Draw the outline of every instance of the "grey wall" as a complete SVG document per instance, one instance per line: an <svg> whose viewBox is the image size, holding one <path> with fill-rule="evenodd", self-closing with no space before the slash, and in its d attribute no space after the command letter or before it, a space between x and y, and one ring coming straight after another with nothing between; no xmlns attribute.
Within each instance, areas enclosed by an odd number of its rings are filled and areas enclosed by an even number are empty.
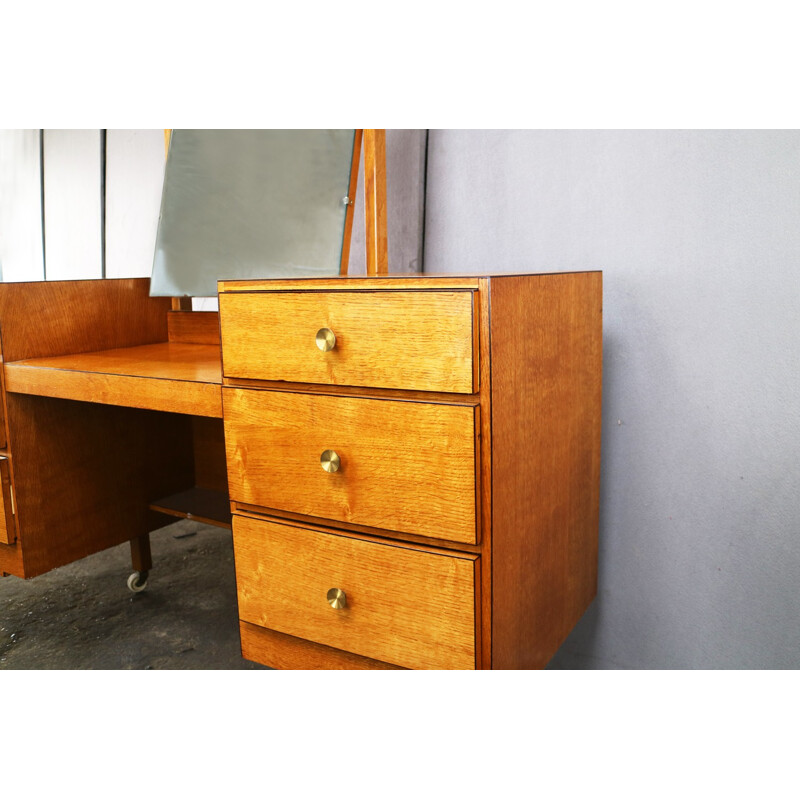
<svg viewBox="0 0 800 800"><path fill-rule="evenodd" d="M430 131L424 271L463 272L602 268L604 272L604 392L599 591L596 600L550 665L565 668L800 668L800 296L800 132L574 131L570 132Z"/></svg>

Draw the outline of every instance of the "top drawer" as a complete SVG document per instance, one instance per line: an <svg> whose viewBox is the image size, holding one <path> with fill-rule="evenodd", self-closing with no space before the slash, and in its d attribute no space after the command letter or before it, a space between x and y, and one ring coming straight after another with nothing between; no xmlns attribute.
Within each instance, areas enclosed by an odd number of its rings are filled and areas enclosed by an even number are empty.
<svg viewBox="0 0 800 800"><path fill-rule="evenodd" d="M475 319L475 293L471 291L329 291L224 293L219 296L224 376L232 378L443 392L472 393L478 390L477 325ZM327 341L317 333L327 328Z"/></svg>

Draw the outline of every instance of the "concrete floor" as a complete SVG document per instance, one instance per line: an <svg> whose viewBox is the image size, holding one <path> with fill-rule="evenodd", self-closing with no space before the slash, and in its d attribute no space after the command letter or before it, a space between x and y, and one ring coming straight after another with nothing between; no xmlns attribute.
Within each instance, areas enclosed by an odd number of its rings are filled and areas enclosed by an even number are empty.
<svg viewBox="0 0 800 800"><path fill-rule="evenodd" d="M144 593L132 594L125 585L131 570L129 545L125 544L91 556L26 582L14 577L0 579L0 670L21 669L260 669L264 668L241 658L231 535L229 531L188 521L180 521L151 534L154 567Z"/></svg>

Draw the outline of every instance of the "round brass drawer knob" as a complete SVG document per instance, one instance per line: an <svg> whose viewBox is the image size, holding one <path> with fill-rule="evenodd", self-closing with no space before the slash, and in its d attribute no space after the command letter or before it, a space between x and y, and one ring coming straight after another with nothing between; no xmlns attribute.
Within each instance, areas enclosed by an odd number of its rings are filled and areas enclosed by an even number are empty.
<svg viewBox="0 0 800 800"><path fill-rule="evenodd" d="M322 328L316 333L316 337L315 339L317 347L323 352L331 351L336 346L336 337L333 331L328 328Z"/></svg>
<svg viewBox="0 0 800 800"><path fill-rule="evenodd" d="M347 602L346 593L342 590L338 588L332 588L328 590L326 597L330 606L335 609L340 609L345 607Z"/></svg>
<svg viewBox="0 0 800 800"><path fill-rule="evenodd" d="M340 468L341 463L339 455L333 450L325 450L320 457L320 462L322 467L326 472L331 473L337 472Z"/></svg>

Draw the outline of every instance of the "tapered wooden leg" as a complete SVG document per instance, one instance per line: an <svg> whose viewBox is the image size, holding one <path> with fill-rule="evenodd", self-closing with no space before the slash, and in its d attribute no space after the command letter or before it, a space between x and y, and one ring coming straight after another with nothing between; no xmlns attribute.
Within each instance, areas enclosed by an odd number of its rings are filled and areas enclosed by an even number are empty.
<svg viewBox="0 0 800 800"><path fill-rule="evenodd" d="M149 532L130 541L132 566L135 571L142 573L147 573L152 567L152 559Z"/></svg>

